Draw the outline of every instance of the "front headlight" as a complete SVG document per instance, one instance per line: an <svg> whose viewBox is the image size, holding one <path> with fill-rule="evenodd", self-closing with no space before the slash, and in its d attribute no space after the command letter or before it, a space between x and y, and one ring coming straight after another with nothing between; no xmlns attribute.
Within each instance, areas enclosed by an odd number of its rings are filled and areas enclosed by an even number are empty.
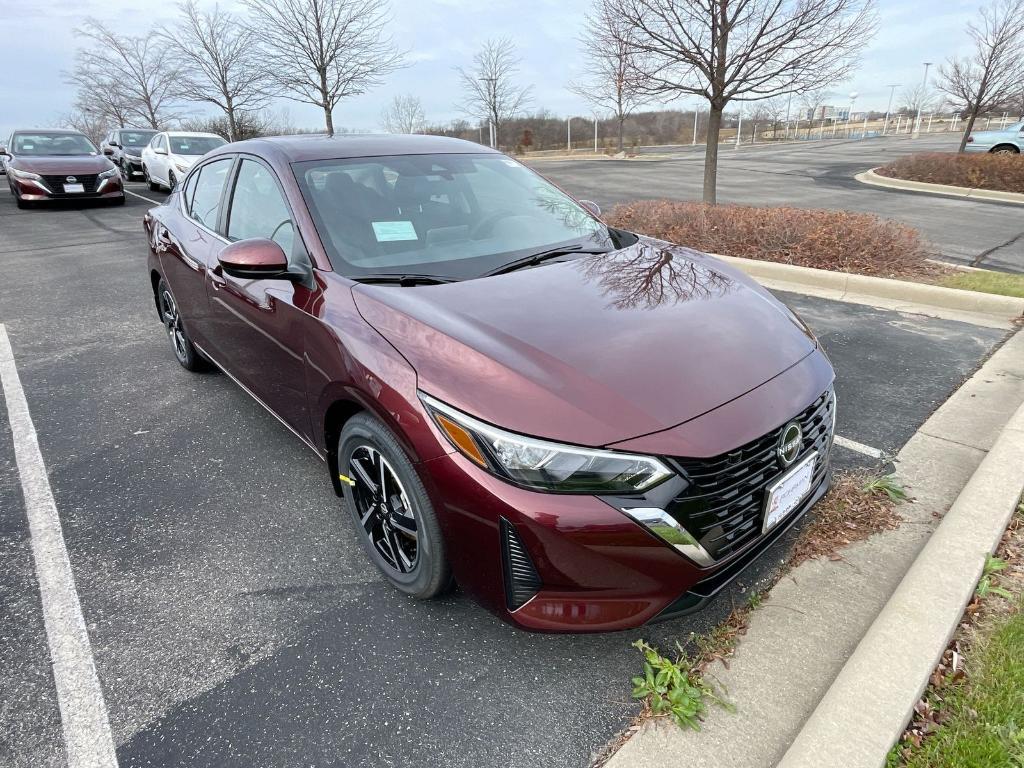
<svg viewBox="0 0 1024 768"><path fill-rule="evenodd" d="M16 178L27 180L41 181L42 177L38 174L24 171L8 166L7 171Z"/></svg>
<svg viewBox="0 0 1024 768"><path fill-rule="evenodd" d="M102 180L112 178L119 175L119 170L115 167L108 170L98 174L98 179Z"/></svg>
<svg viewBox="0 0 1024 768"><path fill-rule="evenodd" d="M512 433L482 422L421 392L421 400L439 428L463 455L502 479L535 490L566 493L587 494L636 493L652 487L674 474L666 466L653 457L560 444Z"/></svg>
<svg viewBox="0 0 1024 768"><path fill-rule="evenodd" d="M180 172L185 173L190 169L191 165L175 161L175 166Z"/></svg>

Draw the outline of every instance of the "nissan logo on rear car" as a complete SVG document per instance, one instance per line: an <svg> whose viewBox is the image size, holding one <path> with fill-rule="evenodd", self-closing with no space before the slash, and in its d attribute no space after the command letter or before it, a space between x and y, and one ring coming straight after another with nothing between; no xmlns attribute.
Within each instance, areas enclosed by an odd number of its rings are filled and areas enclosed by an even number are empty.
<svg viewBox="0 0 1024 768"><path fill-rule="evenodd" d="M787 467L792 464L799 454L802 443L802 431L800 425L796 422L790 422L782 430L777 451L777 455L780 462L783 467Z"/></svg>

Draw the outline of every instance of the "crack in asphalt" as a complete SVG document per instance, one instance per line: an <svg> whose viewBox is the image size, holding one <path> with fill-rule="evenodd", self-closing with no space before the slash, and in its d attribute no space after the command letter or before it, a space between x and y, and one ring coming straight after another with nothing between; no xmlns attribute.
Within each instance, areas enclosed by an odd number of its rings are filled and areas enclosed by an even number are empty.
<svg viewBox="0 0 1024 768"><path fill-rule="evenodd" d="M1015 244L1024 237L1024 232L1020 232L1002 244L996 245L983 251L973 258L971 262L971 266L978 266L989 256L994 252Z"/></svg>

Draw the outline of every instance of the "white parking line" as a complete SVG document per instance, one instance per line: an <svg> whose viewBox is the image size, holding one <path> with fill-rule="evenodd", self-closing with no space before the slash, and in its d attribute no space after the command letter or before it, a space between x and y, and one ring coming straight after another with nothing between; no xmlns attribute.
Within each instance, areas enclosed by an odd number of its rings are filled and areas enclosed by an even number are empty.
<svg viewBox="0 0 1024 768"><path fill-rule="evenodd" d="M4 393L29 525L31 545L40 591L44 621L64 735L68 766L72 768L116 768L117 760L106 707L98 677L55 502L5 326L0 323L0 382Z"/></svg>
<svg viewBox="0 0 1024 768"><path fill-rule="evenodd" d="M877 459L881 459L886 457L885 452L867 445L839 435L835 435L834 443L848 449L868 456Z"/></svg>
<svg viewBox="0 0 1024 768"><path fill-rule="evenodd" d="M124 189L124 192L129 195L148 201L157 205L161 204L161 201L150 198L131 191L127 189Z"/></svg>

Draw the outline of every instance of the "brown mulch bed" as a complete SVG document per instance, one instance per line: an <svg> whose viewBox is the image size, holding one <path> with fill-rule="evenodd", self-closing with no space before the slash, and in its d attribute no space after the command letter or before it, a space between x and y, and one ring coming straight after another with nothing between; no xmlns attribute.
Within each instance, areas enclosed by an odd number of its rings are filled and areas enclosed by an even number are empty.
<svg viewBox="0 0 1024 768"><path fill-rule="evenodd" d="M873 276L896 278L922 278L933 274L937 269L926 261L928 254L917 231L911 227L868 214L829 210L731 205L710 206L704 203L658 200L616 205L605 218L610 225L707 252Z"/></svg>
<svg viewBox="0 0 1024 768"><path fill-rule="evenodd" d="M880 175L904 180L1010 192L1024 193L1024 155L1000 154L921 153L900 158L875 170Z"/></svg>

